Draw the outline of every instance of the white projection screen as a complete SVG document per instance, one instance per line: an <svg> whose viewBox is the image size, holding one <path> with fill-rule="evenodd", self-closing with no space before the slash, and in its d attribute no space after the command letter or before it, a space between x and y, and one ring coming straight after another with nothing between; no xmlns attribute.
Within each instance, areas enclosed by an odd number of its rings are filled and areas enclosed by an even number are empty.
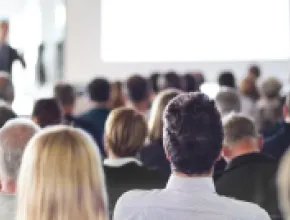
<svg viewBox="0 0 290 220"><path fill-rule="evenodd" d="M290 56L290 33L289 0L101 0L101 58L103 62L125 62L129 63L140 62L200 62L266 60L288 60Z"/></svg>

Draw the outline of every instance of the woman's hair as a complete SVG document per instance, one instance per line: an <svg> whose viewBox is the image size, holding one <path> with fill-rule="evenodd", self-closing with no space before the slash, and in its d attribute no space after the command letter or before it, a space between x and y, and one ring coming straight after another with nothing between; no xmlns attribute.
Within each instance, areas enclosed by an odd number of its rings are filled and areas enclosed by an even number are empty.
<svg viewBox="0 0 290 220"><path fill-rule="evenodd" d="M285 220L289 220L290 218L290 150L288 150L287 154L286 152L280 164L280 166L278 172L278 190L279 200L280 204L279 204Z"/></svg>
<svg viewBox="0 0 290 220"><path fill-rule="evenodd" d="M240 86L240 90L241 94L249 98L254 101L256 101L258 100L260 95L258 89L256 85L256 82L250 77L245 77L241 82Z"/></svg>
<svg viewBox="0 0 290 220"><path fill-rule="evenodd" d="M266 79L262 82L261 89L261 95L265 98L270 99L280 97L280 93L282 88L282 84L281 83L277 78L273 77L270 77Z"/></svg>
<svg viewBox="0 0 290 220"><path fill-rule="evenodd" d="M64 126L58 126L45 129L34 137L28 145L24 154L18 181L18 203L17 220L78 220L82 219L91 220L102 220L107 219L107 214L106 193L100 155L94 143L90 137L81 130Z"/></svg>
<svg viewBox="0 0 290 220"><path fill-rule="evenodd" d="M149 122L149 140L152 141L162 140L163 122L163 113L165 108L170 101L178 95L180 94L180 91L175 89L168 89L159 93L155 99L152 106L151 114Z"/></svg>
<svg viewBox="0 0 290 220"><path fill-rule="evenodd" d="M117 81L111 84L111 109L120 108L118 107L123 107L125 104L124 96L123 91L123 86L121 82L119 81Z"/></svg>
<svg viewBox="0 0 290 220"><path fill-rule="evenodd" d="M145 120L144 116L132 109L123 107L124 108L119 108L112 111L109 116L106 123L105 128L105 145L107 150L111 150L116 156L121 157L130 157L135 156L144 143L148 132L146 120Z"/></svg>

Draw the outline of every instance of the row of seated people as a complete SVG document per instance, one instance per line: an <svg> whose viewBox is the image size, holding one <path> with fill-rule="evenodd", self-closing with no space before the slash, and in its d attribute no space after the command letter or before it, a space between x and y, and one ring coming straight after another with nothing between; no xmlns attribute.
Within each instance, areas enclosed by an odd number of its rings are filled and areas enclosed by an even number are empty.
<svg viewBox="0 0 290 220"><path fill-rule="evenodd" d="M119 108L111 112L105 126L105 144L108 157L102 166L101 155L93 139L82 130L66 126L55 126L42 129L30 120L17 118L9 120L0 130L0 176L1 180L0 209L0 219L71 219L108 219L110 206L107 202L112 203L116 194L132 189L138 189L126 193L119 198L114 210L113 219L261 219L282 219L278 207L275 179L275 170L272 159L267 159L268 166L251 166L258 160L264 160L260 152L261 143L257 129L251 119L238 113L232 113L222 120L214 101L201 93L182 93L169 102L164 113L164 149L171 166L172 173L168 181L156 172L146 170L135 157L140 143L146 138L146 123L143 115L129 108ZM283 212L287 216L288 204L290 153L285 156L279 172L280 199ZM229 161L229 167L223 176L214 184L212 177L214 164L221 154ZM244 194L250 194L254 198L244 197ZM139 190L145 187L154 191ZM142 185L136 185L139 178Z"/></svg>
<svg viewBox="0 0 290 220"><path fill-rule="evenodd" d="M164 140L162 115L165 108L170 101L183 93L181 87L173 84L177 81L176 75L171 73L171 78L176 78L172 81L161 80L163 86L167 84L164 88L177 88L175 89L167 89L161 92L154 99L150 114L148 113L151 97L147 80L140 76L132 76L126 84L127 94L131 108L118 108L112 111L112 92L109 82L103 79L94 79L88 87L90 98L94 103L94 107L86 113L78 117L71 116L75 98L72 86L60 84L55 88L55 99L45 99L37 101L33 111L32 118L41 128L62 123L63 119L62 111L66 113L66 123L82 128L92 135L100 150L102 158L107 157L103 162L109 198L109 209L111 214L118 198L125 192L131 189L142 189L163 188L166 184L168 177L174 169L174 163L170 167L171 156L163 150ZM254 202L267 210L273 219L280 219L276 194L275 177L277 162L272 158L258 153L262 147L262 142L258 137L258 132L254 123L249 119L241 115L233 115L224 122L224 134L225 132L223 155L229 163L226 172L216 178L216 186L218 193L246 201ZM240 107L231 104L233 99L226 98L235 95L239 98L240 94L229 88L222 88L215 100L220 115L226 115L232 111L241 111ZM226 73L221 75L220 79L224 77L226 80L219 80L223 86L228 86L223 81L227 82L231 74ZM193 122L191 126L193 139L198 137ZM119 96L119 106L124 106L124 95ZM149 118L149 133L147 136L147 118ZM241 185L246 176L248 184ZM3 109L9 112L9 108L3 104ZM178 148L179 137L176 144ZM141 160L145 166L141 166ZM151 171L146 168L155 169ZM14 113L11 117L16 117ZM285 106L287 110L287 101Z"/></svg>

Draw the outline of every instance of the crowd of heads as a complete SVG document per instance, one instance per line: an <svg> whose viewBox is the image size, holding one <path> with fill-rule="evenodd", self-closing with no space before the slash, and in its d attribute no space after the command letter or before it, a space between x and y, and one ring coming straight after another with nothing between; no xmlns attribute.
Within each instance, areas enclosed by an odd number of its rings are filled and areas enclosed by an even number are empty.
<svg viewBox="0 0 290 220"><path fill-rule="evenodd" d="M95 107L105 107L111 110L104 127L104 145L107 156L120 158L125 157L136 157L138 153L146 141L162 140L166 156L171 164L172 172L181 173L188 176L213 175L214 165L222 154L227 161L240 153L244 145L257 152L262 146L260 135L275 127L281 120L290 117L290 95L283 99L281 93L282 83L274 77L268 78L257 84L262 71L254 64L239 85L232 70L223 70L217 79L220 89L214 100L200 92L200 86L206 81L201 72L191 72L181 75L173 70L163 74L155 72L148 78L135 73L125 81L110 82L104 78L96 78L87 85L86 92ZM36 100L30 120L18 118L10 106L13 101L14 93L11 81L3 75L0 79L0 117L0 177L1 189L13 192L17 187L18 199L17 220L40 219L106 219L107 209L106 187L103 176L102 160L95 141L83 130L64 125L68 116L73 117L75 105L78 98L75 88L71 84L60 83L55 86L53 98ZM289 179L290 157L289 152L283 161L279 179L284 210L289 209ZM243 113L243 98L250 100L251 104L256 107L256 115L247 115Z"/></svg>

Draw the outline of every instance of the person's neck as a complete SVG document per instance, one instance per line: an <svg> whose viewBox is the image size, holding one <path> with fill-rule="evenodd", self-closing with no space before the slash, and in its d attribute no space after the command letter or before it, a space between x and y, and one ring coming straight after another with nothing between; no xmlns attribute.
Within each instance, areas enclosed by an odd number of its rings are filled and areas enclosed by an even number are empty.
<svg viewBox="0 0 290 220"><path fill-rule="evenodd" d="M16 185L14 181L1 181L1 193L10 194L15 194L16 190Z"/></svg>
<svg viewBox="0 0 290 220"><path fill-rule="evenodd" d="M73 108L74 110L73 106L63 106L63 111L65 115L73 115Z"/></svg>
<svg viewBox="0 0 290 220"><path fill-rule="evenodd" d="M132 107L137 111L142 114L146 114L148 110L148 105L147 101L142 101L144 102L135 103L131 103Z"/></svg>
<svg viewBox="0 0 290 220"><path fill-rule="evenodd" d="M232 161L232 160L241 156L243 156L249 154L255 153L259 153L261 151L257 148L259 147L251 146L247 146L249 147L235 147L235 149L232 154L228 159L228 161Z"/></svg>
<svg viewBox="0 0 290 220"><path fill-rule="evenodd" d="M179 177L186 178L203 178L210 177L210 179L213 175L213 171L207 173L201 174L193 174L191 175L176 171L173 171L172 174Z"/></svg>

